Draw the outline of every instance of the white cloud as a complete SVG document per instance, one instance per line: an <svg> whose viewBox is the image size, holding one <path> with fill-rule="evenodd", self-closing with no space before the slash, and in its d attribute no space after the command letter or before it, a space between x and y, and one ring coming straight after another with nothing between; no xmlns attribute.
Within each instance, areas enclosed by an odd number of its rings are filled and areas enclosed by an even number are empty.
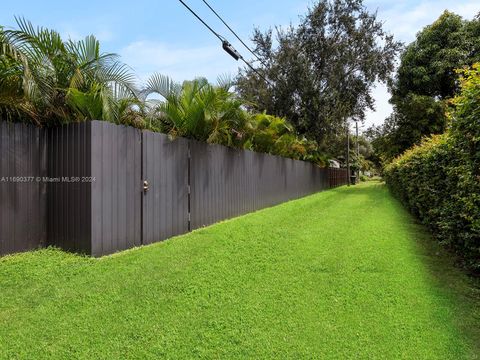
<svg viewBox="0 0 480 360"><path fill-rule="evenodd" d="M235 75L240 64L224 53L220 45L194 48L179 47L169 44L161 42L145 41L138 41L128 45L119 52L123 61L133 67L143 81L154 72L158 72L169 76L177 81L181 81L201 76L205 77L214 82L218 76L222 74L228 74Z"/></svg>
<svg viewBox="0 0 480 360"><path fill-rule="evenodd" d="M451 1L443 0L435 1L429 0L413 4L408 1L400 1L386 4L382 2L374 1L368 1L367 6L372 9L378 8L378 17L385 22L385 28L394 34L396 38L406 42L410 42L415 39L415 34L425 26L434 22L446 9L469 19L473 18L480 10L480 3L476 0L470 0L458 1L454 3Z"/></svg>

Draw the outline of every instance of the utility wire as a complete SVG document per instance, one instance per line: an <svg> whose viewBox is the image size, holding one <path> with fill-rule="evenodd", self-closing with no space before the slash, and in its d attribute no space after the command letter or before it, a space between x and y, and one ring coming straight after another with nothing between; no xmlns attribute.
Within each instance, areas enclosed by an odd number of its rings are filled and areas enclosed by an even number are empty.
<svg viewBox="0 0 480 360"><path fill-rule="evenodd" d="M222 44L226 43L231 46L226 39L215 31L197 14L182 0L178 1L193 14L199 21L219 39L222 41ZM215 11L205 0L202 0L215 14L227 27L248 50L258 59L257 55L241 40L238 36ZM266 85L272 85L272 82L269 80L257 70L246 60L245 60L243 56L237 52L240 59L254 72L268 84ZM310 109L306 108L307 112L312 116L316 117ZM266 66L260 59L259 60Z"/></svg>
<svg viewBox="0 0 480 360"><path fill-rule="evenodd" d="M271 81L269 80L258 71L247 61L242 57L239 58L253 71L259 76L269 85L271 85Z"/></svg>
<svg viewBox="0 0 480 360"><path fill-rule="evenodd" d="M215 31L197 14L182 0L179 0L197 19L219 39L224 43L226 42L230 45L226 39ZM237 38L254 56L266 66L263 61L260 60L257 56L239 37L226 23L206 1L202 0L210 9L225 25ZM269 80L249 63L242 55L238 53L239 59L243 61L250 69L266 82L266 84L272 86L272 82ZM313 113L309 108L304 108L311 116L316 117Z"/></svg>
<svg viewBox="0 0 480 360"><path fill-rule="evenodd" d="M226 22L213 8L206 0L202 0L206 5L217 17L230 31L253 56L266 67L268 67L268 64L263 60L245 43L237 34ZM286 70L283 68L279 68L284 71Z"/></svg>
<svg viewBox="0 0 480 360"><path fill-rule="evenodd" d="M263 60L245 43L238 35L226 22L213 8L206 0L202 0L205 4L217 17L230 31L241 43L259 62L263 65L268 68L268 64ZM254 71L258 74L258 72L253 69L251 65L247 63L248 66ZM271 81L266 80L263 76L262 77L267 83L271 84ZM280 69L284 71L285 71L285 69L281 67ZM278 81L278 76L277 79Z"/></svg>
<svg viewBox="0 0 480 360"><path fill-rule="evenodd" d="M216 16L230 31L241 43L255 58L265 66L267 66L267 64L261 59L259 57L237 34L226 22L213 8L206 0L202 0L205 4Z"/></svg>
<svg viewBox="0 0 480 360"><path fill-rule="evenodd" d="M211 27L193 10L182 0L178 1L195 16L205 27L213 33L216 37L222 41L222 43L226 43L230 46L231 46L225 38L218 33ZM263 75L251 65L248 61L244 59L244 57L239 54L239 59L240 59L253 71L266 82L266 83L271 85L271 82ZM214 10L206 3L213 12ZM243 43L242 39L240 41ZM229 29L228 25L226 25ZM239 37L235 34L235 36Z"/></svg>
<svg viewBox="0 0 480 360"><path fill-rule="evenodd" d="M179 2L193 14L202 24L206 27L218 38L222 41L226 40L225 39L215 31L198 15L182 0L179 0Z"/></svg>

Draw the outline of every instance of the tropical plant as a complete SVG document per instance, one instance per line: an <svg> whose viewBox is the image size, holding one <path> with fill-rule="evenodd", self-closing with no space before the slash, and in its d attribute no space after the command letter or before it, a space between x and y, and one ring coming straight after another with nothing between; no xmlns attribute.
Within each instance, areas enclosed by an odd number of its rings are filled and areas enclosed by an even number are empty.
<svg viewBox="0 0 480 360"><path fill-rule="evenodd" d="M318 145L314 142L297 136L292 125L283 118L272 116L265 113L251 114L244 109L245 102L230 90L232 82L226 78L220 78L216 86L211 84L205 79L200 78L178 84L168 77L160 74L154 74L148 81L142 92L142 98L147 109L146 122L152 130L166 133L173 137L185 137L207 142L248 149L258 152L262 152L315 162L322 165L326 164L326 160L318 151ZM160 99L148 99L151 94L160 95Z"/></svg>
<svg viewBox="0 0 480 360"><path fill-rule="evenodd" d="M264 152L291 158L309 161L325 166L327 159L318 150L318 146L316 142L297 135L292 125L284 118L269 115L265 113L256 114L251 116L248 123L247 139L244 144L244 148L259 152Z"/></svg>
<svg viewBox="0 0 480 360"><path fill-rule="evenodd" d="M181 136L203 141L231 146L238 146L243 143L248 115L242 107L243 102L235 93L228 91L232 84L227 80L220 78L217 85L213 85L203 78L186 81L181 84L176 83L168 77L160 74L154 74L148 80L142 94L150 109L148 120L152 127L157 130L175 137ZM161 96L161 100L146 100L150 94L157 94Z"/></svg>
<svg viewBox="0 0 480 360"><path fill-rule="evenodd" d="M134 77L127 66L120 62L116 54L100 53L100 43L91 35L80 41L63 41L58 32L40 27L34 28L31 23L23 19L17 19L18 30L6 30L0 27L0 118L14 121L29 121L41 126L98 119L166 133L173 137L184 137L234 147L245 148L318 163L324 165L326 159L319 153L317 143L296 135L292 126L285 119L263 114L253 115L246 110L247 103L231 90L232 80L222 76L214 86L202 77L178 84L165 75L155 74L150 77L142 91L136 90Z"/></svg>
<svg viewBox="0 0 480 360"><path fill-rule="evenodd" d="M101 53L98 40L93 36L88 36L83 40L77 41L71 40L63 41L58 32L40 27L34 28L30 22L20 18L16 21L19 29L13 30L0 29L0 113L8 119L17 120L29 120L41 125L62 123L86 119L100 119L121 123L121 99L136 99L135 79L127 66L120 62L117 54Z"/></svg>
<svg viewBox="0 0 480 360"><path fill-rule="evenodd" d="M275 152L275 149L282 148L286 150L294 139L294 129L285 119L269 115L265 113L256 114L251 116L248 123L248 140L245 142L244 147L251 150L261 152Z"/></svg>

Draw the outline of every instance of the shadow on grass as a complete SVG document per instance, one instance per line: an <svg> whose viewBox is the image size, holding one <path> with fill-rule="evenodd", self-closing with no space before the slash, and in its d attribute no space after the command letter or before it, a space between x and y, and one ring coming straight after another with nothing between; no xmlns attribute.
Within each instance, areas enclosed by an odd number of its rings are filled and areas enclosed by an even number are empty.
<svg viewBox="0 0 480 360"><path fill-rule="evenodd" d="M476 351L476 354L480 354L480 279L469 274L464 270L458 266L458 261L455 255L440 245L422 225L417 224L416 227L421 228L416 244L423 263L435 285L444 290L447 295L455 306L455 318L456 325L467 338L470 338Z"/></svg>
<svg viewBox="0 0 480 360"><path fill-rule="evenodd" d="M470 339L477 354L480 354L480 277L472 275L459 266L460 261L457 256L439 243L423 224L406 210L400 201L390 195L384 196L390 192L384 182L376 181L363 186L351 187L347 190L339 188L333 191L344 192L345 196L370 196L369 201L387 201L392 202L399 216L404 217L413 233L415 250L422 262L434 286L446 294L454 306L456 327L464 334L466 338ZM480 358L480 355L474 358Z"/></svg>

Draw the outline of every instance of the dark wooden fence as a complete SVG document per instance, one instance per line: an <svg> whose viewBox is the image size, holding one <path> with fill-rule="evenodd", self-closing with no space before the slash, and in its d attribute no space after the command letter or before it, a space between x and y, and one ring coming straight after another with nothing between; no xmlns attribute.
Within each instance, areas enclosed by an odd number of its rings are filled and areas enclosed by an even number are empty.
<svg viewBox="0 0 480 360"><path fill-rule="evenodd" d="M254 152L228 148L223 146L191 141L191 165L190 170L191 182L191 225L192 229L211 224L220 220L233 217L313 193L328 188L327 169L323 169L310 163Z"/></svg>
<svg viewBox="0 0 480 360"><path fill-rule="evenodd" d="M347 184L348 180L347 172L345 169L335 168L329 168L328 177L329 187L331 188Z"/></svg>
<svg viewBox="0 0 480 360"><path fill-rule="evenodd" d="M141 179L148 182L148 190L142 188L143 193L141 197L143 201L142 212L143 213L142 244L148 244L187 232L189 228L188 166L189 162L188 153L188 140L181 138L171 141L163 134L147 131L143 133L143 162Z"/></svg>
<svg viewBox="0 0 480 360"><path fill-rule="evenodd" d="M47 160L45 134L41 129L32 126L21 124L9 124L5 122L0 122L0 255L28 250L39 247L45 244L47 239L47 186L43 179L47 174Z"/></svg>
<svg viewBox="0 0 480 360"><path fill-rule="evenodd" d="M48 244L58 246L67 250L99 256L141 245L141 184L142 158L142 133L136 129L100 121L93 121L50 129L48 133L49 172L48 195L49 199L48 234Z"/></svg>
<svg viewBox="0 0 480 360"><path fill-rule="evenodd" d="M345 169L323 169L306 162L183 139L170 140L166 135L98 121L93 121L55 128L45 131L29 125L0 123L1 154L0 177L11 178L0 183L0 255L40 247L46 244L58 246L67 250L98 256L165 239L213 223L346 183L347 178ZM18 182L12 176L34 176L35 181Z"/></svg>

